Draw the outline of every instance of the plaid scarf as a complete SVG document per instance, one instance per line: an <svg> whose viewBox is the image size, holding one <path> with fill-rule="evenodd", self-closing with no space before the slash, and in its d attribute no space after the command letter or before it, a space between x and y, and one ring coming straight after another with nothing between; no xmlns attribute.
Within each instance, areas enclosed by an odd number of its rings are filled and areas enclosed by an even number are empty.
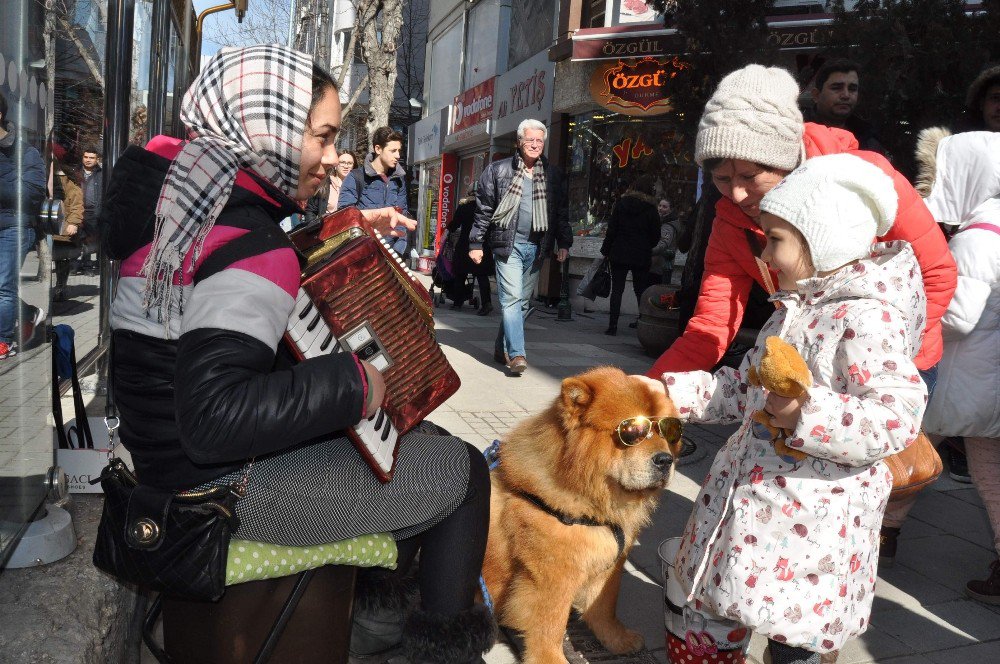
<svg viewBox="0 0 1000 664"><path fill-rule="evenodd" d="M540 157L535 163L532 170L525 165L519 153L513 157L513 164L514 176L500 203L493 214L492 222L501 228L506 228L516 216L519 208L522 195L522 179L530 174L532 181L532 231L544 231L548 230L547 209L546 182L544 170L544 159Z"/></svg>
<svg viewBox="0 0 1000 664"><path fill-rule="evenodd" d="M143 309L158 308L160 323L168 324L171 313L172 289L181 282L179 273L186 255L193 249L191 267L193 271L204 241L229 199L239 168L254 172L291 198L297 192L302 139L312 96L312 60L305 54L280 45L261 45L244 48L221 49L206 65L184 96L180 119L188 129L188 142L171 163L157 203L155 232L151 250L140 272L146 278Z"/></svg>

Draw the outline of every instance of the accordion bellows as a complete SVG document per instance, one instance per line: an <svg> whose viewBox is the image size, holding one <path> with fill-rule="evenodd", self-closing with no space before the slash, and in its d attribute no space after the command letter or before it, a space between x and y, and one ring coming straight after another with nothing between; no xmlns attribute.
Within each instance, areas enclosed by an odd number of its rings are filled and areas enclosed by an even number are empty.
<svg viewBox="0 0 1000 664"><path fill-rule="evenodd" d="M352 352L378 369L386 382L386 398L381 409L346 432L382 482L392 479L398 440L459 389L460 380L435 339L431 297L377 232L355 208L346 208L325 217L320 223L296 230L289 237L306 259L300 289L284 339L294 355L300 360L331 352Z"/></svg>

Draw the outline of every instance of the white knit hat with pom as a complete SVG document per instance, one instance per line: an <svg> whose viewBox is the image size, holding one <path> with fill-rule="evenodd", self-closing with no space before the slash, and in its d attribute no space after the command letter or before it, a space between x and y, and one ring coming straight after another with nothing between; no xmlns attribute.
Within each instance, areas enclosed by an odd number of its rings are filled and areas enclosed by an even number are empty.
<svg viewBox="0 0 1000 664"><path fill-rule="evenodd" d="M875 165L851 154L834 154L810 159L783 179L762 198L759 209L784 219L803 235L809 248L813 265L818 272L832 270L860 258L866 257L875 238L885 235L892 227L897 212L898 200L892 178Z"/></svg>
<svg viewBox="0 0 1000 664"><path fill-rule="evenodd" d="M706 105L700 121L696 142L695 159L700 167L706 159L738 159L788 171L794 169L804 158L803 135L803 118L798 106L799 87L793 77L783 68L749 65L725 76Z"/></svg>

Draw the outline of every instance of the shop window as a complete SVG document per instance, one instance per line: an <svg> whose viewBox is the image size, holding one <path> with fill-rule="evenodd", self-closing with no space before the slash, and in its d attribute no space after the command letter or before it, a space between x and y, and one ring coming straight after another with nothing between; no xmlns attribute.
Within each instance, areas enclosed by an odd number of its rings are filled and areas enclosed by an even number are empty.
<svg viewBox="0 0 1000 664"><path fill-rule="evenodd" d="M649 174L654 178L656 197L668 199L677 213L684 214L694 203L698 170L684 137L670 121L654 118L639 118L603 111L577 116L571 121L567 166L570 220L576 236L604 237L613 205L640 174Z"/></svg>
<svg viewBox="0 0 1000 664"><path fill-rule="evenodd" d="M510 41L508 59L508 69L512 69L544 49L548 48L554 42L557 20L558 4L547 0L520 0L512 3L512 12L510 26Z"/></svg>
<svg viewBox="0 0 1000 664"><path fill-rule="evenodd" d="M600 27L605 27L606 5L606 0L584 0L582 8L581 27L585 28Z"/></svg>

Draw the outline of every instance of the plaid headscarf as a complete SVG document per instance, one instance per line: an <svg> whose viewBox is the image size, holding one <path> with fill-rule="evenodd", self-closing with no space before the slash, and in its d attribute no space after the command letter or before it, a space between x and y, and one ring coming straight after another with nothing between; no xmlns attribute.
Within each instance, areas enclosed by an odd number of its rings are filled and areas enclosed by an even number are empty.
<svg viewBox="0 0 1000 664"><path fill-rule="evenodd" d="M252 171L292 198L297 191L303 134L312 98L312 61L308 55L280 45L263 45L220 50L206 65L184 96L180 119L188 129L188 141L170 165L157 205L155 232L151 250L141 269L146 279L143 308L158 308L160 321L167 323L171 312L171 291L177 282L185 255L193 248L196 261L204 241L227 202L240 167Z"/></svg>
<svg viewBox="0 0 1000 664"><path fill-rule="evenodd" d="M513 168L515 173L510 185L504 194L492 217L492 222L498 226L504 228L508 226L516 215L520 205L523 178L530 174L532 178L532 231L544 231L548 230L546 184L544 169L545 163L541 156L536 160L533 169L529 169L524 163L519 153L513 156Z"/></svg>

